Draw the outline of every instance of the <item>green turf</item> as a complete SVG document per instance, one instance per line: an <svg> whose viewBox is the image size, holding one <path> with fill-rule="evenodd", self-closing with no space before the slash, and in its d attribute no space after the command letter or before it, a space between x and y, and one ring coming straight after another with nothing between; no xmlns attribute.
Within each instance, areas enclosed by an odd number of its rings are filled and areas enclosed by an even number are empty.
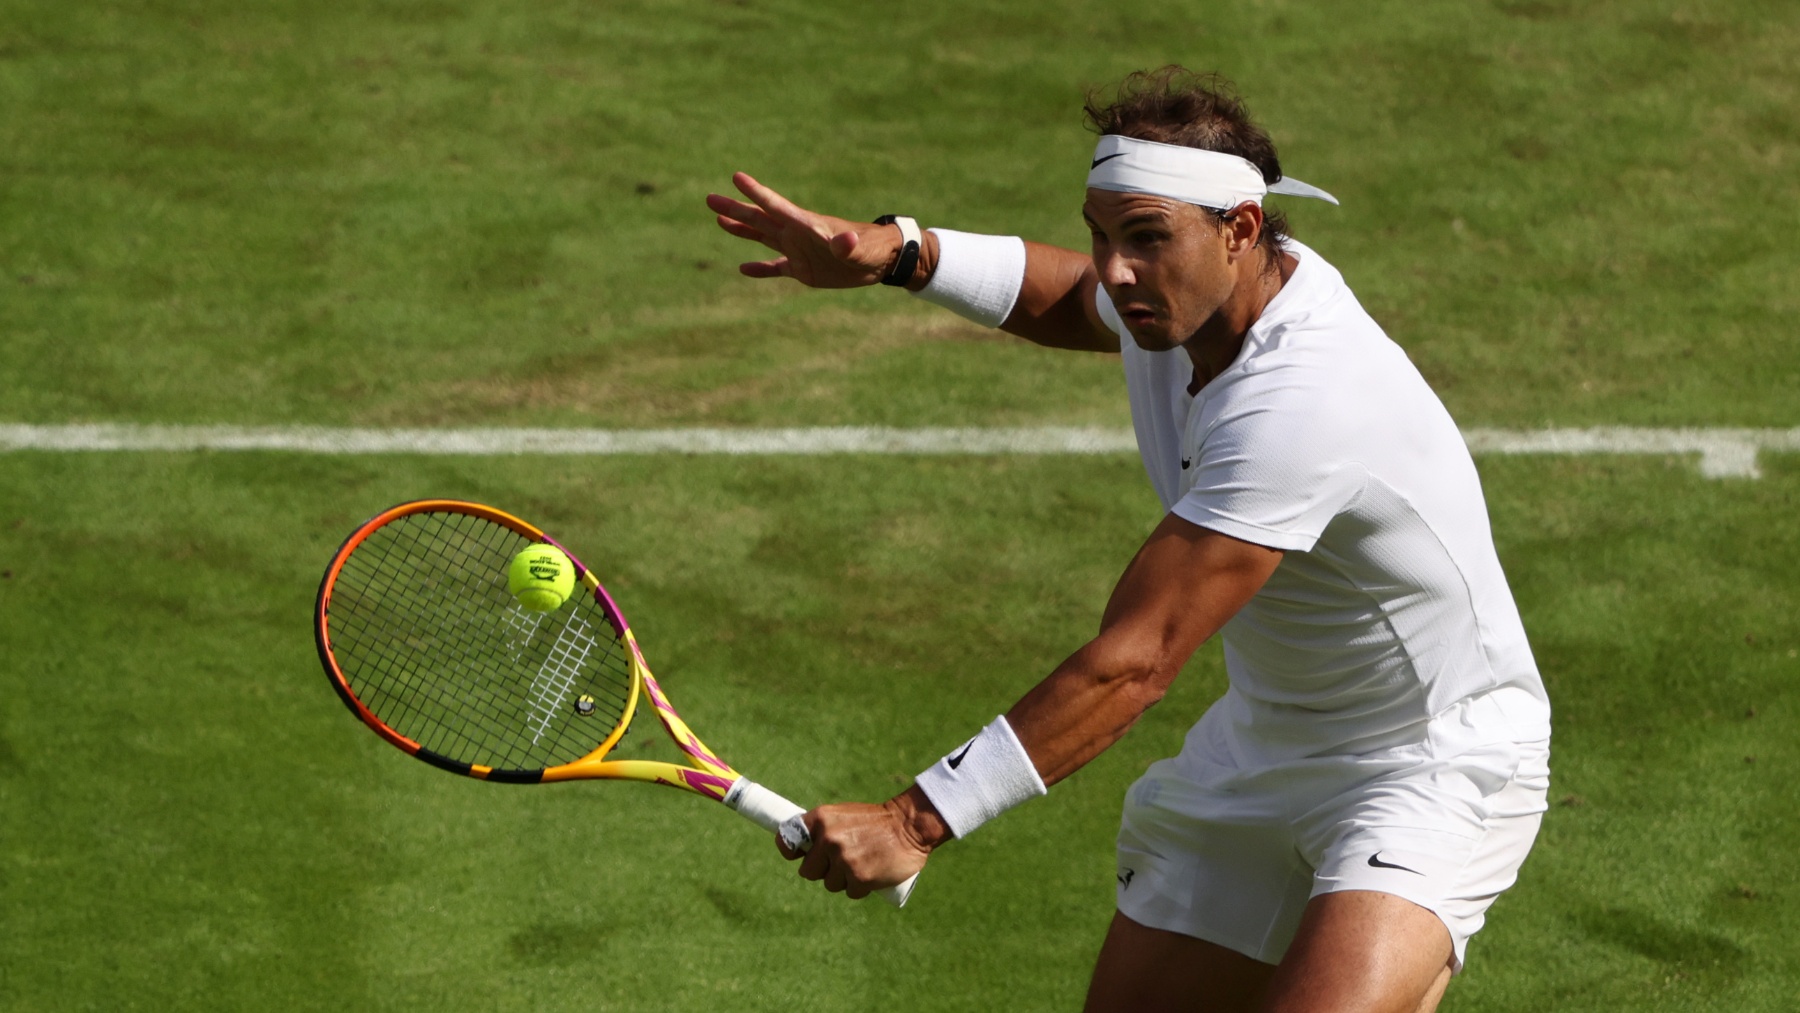
<svg viewBox="0 0 1800 1013"><path fill-rule="evenodd" d="M648 423L1105 421L1123 418L1113 373L1102 363L1042 359L882 291L820 299L735 276L740 245L712 229L700 198L743 167L822 209L864 218L897 208L933 222L1080 245L1081 90L1137 67L1172 59L1233 74L1282 145L1290 170L1342 196L1341 209L1291 201L1299 235L1342 264L1365 303L1413 353L1465 423L1789 425L1800 355L1796 350L1800 132L1794 125L1800 10L1789 0L1311 4L1287 2L917 3L900 12L779 0L519 4L434 2L229 5L207 0L110 7L16 0L0 9L0 391L14 419L169 421Z"/></svg>
<svg viewBox="0 0 1800 1013"><path fill-rule="evenodd" d="M1056 792L938 855L907 912L846 904L790 877L760 834L698 799L639 786L504 787L451 778L399 756L345 715L318 672L306 624L316 570L365 506L433 492L505 501L594 553L677 704L726 756L798 799L882 798L1083 640L1122 560L1156 512L1131 460L578 461L546 478L545 461L464 462L235 456L17 456L0 461L0 605L9 620L3 740L6 997L19 1009L304 1008L692 1009L709 997L730 1009L1072 1009L1110 907L1111 840L1121 788L1154 757L1167 754L1223 677L1210 647L1132 736ZM1791 683L1800 669L1792 514L1800 471L1788 457L1760 482L1709 483L1678 462L1503 461L1486 467L1501 544L1558 706L1555 807L1519 887L1500 903L1446 1009L1784 1009L1800 979L1791 786L1800 771Z"/></svg>
<svg viewBox="0 0 1800 1013"><path fill-rule="evenodd" d="M1275 134L1293 174L1338 193L1342 209L1292 202L1297 234L1334 261L1467 424L1796 425L1795 293L1800 11L1792 2L1220 3L916 3L897 9L768 1L78 5L18 0L0 6L0 421L554 425L1123 424L1117 361L1038 352L885 291L820 295L737 277L740 248L713 228L699 200L739 167L845 216L910 211L926 222L1080 245L1081 88L1169 59L1230 72ZM319 567L349 527L384 504L424 494L490 499L591 546L676 702L724 755L796 799L883 798L1079 645L1156 507L1133 459L466 460L19 454L0 467L0 1009L1075 1009L1111 904L1111 840L1121 790L1222 688L1213 646L1131 737L1053 794L939 854L907 912L850 906L793 880L755 830L690 797L627 785L513 789L454 779L402 758L350 721L318 672L306 626ZM1483 460L1497 537L1557 707L1555 807L1519 886L1500 902L1445 1010L1793 1010L1800 1002L1794 679L1800 675L1800 461L1765 454L1763 480L1706 482L1683 459Z"/></svg>

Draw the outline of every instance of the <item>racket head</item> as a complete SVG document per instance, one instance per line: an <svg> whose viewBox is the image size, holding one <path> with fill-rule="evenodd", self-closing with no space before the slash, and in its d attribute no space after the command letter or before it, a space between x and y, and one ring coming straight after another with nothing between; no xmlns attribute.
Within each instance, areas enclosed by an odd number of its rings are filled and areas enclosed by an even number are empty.
<svg viewBox="0 0 1800 1013"><path fill-rule="evenodd" d="M537 527L492 506L455 500L420 500L393 506L356 528L331 558L316 598L314 632L320 660L333 687L348 708L382 738L411 755L451 772L499 782L537 783L550 771L600 761L627 732L649 673L619 607L585 565ZM506 588L506 572L513 555L539 542L555 545L569 555L577 570L576 590L560 608L543 614L523 609Z"/></svg>

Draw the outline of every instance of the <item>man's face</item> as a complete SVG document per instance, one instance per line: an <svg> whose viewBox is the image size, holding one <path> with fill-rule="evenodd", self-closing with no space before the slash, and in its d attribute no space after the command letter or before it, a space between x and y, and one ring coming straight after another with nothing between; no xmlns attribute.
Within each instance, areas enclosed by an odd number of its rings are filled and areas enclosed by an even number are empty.
<svg viewBox="0 0 1800 1013"><path fill-rule="evenodd" d="M1089 189L1083 212L1092 232L1092 256L1101 282L1137 344L1147 350L1167 350L1183 344L1223 305L1232 292L1244 259L1232 250L1231 231L1200 207L1160 196Z"/></svg>

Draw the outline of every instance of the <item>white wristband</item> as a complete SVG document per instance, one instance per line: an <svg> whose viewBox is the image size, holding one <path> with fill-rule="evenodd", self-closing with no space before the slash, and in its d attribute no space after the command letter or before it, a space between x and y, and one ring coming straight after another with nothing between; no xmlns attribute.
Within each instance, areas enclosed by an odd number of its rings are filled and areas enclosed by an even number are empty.
<svg viewBox="0 0 1800 1013"><path fill-rule="evenodd" d="M930 280L922 290L914 293L917 297L944 307L985 326L998 327L1011 312L1021 290L1026 264L1024 241L1018 237L982 235L935 228L928 230L937 237L938 249Z"/></svg>
<svg viewBox="0 0 1800 1013"><path fill-rule="evenodd" d="M916 777L916 782L959 840L986 821L1031 798L1048 793L1034 765L1004 716L1000 716L971 740Z"/></svg>

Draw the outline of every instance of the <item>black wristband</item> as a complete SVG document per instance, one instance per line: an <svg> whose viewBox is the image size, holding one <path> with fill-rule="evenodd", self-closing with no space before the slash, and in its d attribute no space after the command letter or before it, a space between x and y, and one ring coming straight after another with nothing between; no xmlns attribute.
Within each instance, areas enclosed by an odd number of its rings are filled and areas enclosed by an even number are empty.
<svg viewBox="0 0 1800 1013"><path fill-rule="evenodd" d="M889 214L876 218L874 224L899 226L904 240L899 256L889 273L880 279L882 284L899 287L906 286L915 272L920 258L922 235L915 220L908 217Z"/></svg>

